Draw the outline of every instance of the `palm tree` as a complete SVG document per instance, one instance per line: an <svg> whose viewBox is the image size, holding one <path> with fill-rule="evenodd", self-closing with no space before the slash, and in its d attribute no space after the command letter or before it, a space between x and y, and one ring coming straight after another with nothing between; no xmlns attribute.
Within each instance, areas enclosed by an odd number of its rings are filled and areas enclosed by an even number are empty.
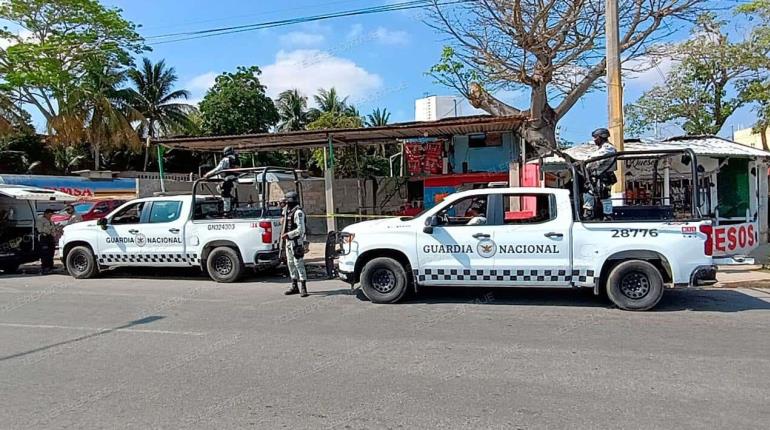
<svg viewBox="0 0 770 430"><path fill-rule="evenodd" d="M367 117L365 122L367 127L375 127L386 126L389 122L391 113L387 111L387 108L379 109L381 108L375 108Z"/></svg>
<svg viewBox="0 0 770 430"><path fill-rule="evenodd" d="M96 171L101 168L101 152L107 146L127 145L138 149L140 142L132 126L133 122L142 120L142 115L131 107L132 94L130 89L120 87L126 81L126 72L110 66L97 65L86 69L81 85L71 89L59 98L59 113L48 122L49 133L53 135L54 142L68 146L85 142L90 143Z"/></svg>
<svg viewBox="0 0 770 430"><path fill-rule="evenodd" d="M279 131L289 131L304 130L309 120L309 113L307 110L307 97L301 95L297 89L283 91L279 96L276 105L280 118L280 122L278 125Z"/></svg>
<svg viewBox="0 0 770 430"><path fill-rule="evenodd" d="M336 89L333 87L328 90L320 88L318 94L313 96L315 102L318 107L310 109L309 113L311 121L318 119L322 113L327 113L344 114L348 106L347 103L347 97L341 99Z"/></svg>
<svg viewBox="0 0 770 430"><path fill-rule="evenodd" d="M134 86L132 106L141 113L144 118L139 125L138 131L141 136L151 139L161 135L165 135L186 125L189 121L189 115L196 110L194 106L179 102L180 99L187 99L191 94L186 90L173 90L174 85L178 78L173 67L167 67L164 59L154 64L148 59L144 57L141 69L132 69L128 71L128 76ZM144 171L147 170L149 159L149 145L145 145Z"/></svg>

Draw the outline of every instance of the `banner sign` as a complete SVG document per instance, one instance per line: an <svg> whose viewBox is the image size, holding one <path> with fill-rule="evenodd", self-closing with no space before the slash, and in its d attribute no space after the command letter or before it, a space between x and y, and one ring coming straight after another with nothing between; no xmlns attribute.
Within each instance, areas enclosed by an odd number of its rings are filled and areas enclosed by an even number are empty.
<svg viewBox="0 0 770 430"><path fill-rule="evenodd" d="M405 144L405 152L408 169L410 175L415 175L426 174L430 175L437 174L442 174L443 168L443 142L421 144L417 143L411 143Z"/></svg>
<svg viewBox="0 0 770 430"><path fill-rule="evenodd" d="M751 223L746 223L727 225L714 226L712 235L713 251L713 256L740 255L745 255L758 246L758 225L755 221Z"/></svg>

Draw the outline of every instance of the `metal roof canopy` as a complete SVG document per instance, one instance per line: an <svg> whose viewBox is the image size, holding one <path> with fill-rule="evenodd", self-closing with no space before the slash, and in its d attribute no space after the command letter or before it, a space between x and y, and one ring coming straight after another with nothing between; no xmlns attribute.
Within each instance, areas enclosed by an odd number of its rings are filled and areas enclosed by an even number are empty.
<svg viewBox="0 0 770 430"><path fill-rule="evenodd" d="M398 123L380 127L345 129L306 130L290 132L227 136L195 137L159 139L153 141L169 148L203 152L211 152L220 151L229 146L233 147L241 151L252 151L322 147L328 145L330 138L335 146L355 144L365 145L394 143L400 139L411 139L491 132L503 132L512 131L528 120L528 116L495 116L484 115L454 118L448 118L436 121Z"/></svg>
<svg viewBox="0 0 770 430"><path fill-rule="evenodd" d="M660 141L652 140L630 139L626 140L624 146L625 152L637 152L661 150L690 149L697 155L711 157L758 158L770 158L770 152L765 151L735 142L716 136L679 136ZM578 160L587 160L596 149L595 145L590 143L566 149L564 152Z"/></svg>

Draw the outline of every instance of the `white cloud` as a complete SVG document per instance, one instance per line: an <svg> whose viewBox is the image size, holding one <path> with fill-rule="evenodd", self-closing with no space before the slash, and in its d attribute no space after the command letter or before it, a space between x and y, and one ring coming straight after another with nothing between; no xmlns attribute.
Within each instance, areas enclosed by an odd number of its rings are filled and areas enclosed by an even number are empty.
<svg viewBox="0 0 770 430"><path fill-rule="evenodd" d="M25 29L21 29L17 34L19 39L24 42L33 42L37 39L32 36L32 32ZM0 49L4 50L11 46L15 45L18 41L16 39L0 38Z"/></svg>
<svg viewBox="0 0 770 430"><path fill-rule="evenodd" d="M280 40L283 45L306 47L317 46L323 44L325 40L325 36L323 34L294 31L281 36Z"/></svg>
<svg viewBox="0 0 770 430"><path fill-rule="evenodd" d="M375 31L371 32L374 39L383 44L390 45L406 45L409 41L409 36L407 32L398 30L390 30L384 27L378 27Z"/></svg>
<svg viewBox="0 0 770 430"><path fill-rule="evenodd" d="M650 56L641 56L623 63L624 77L628 79L630 84L640 87L648 88L657 85L663 84L667 75L676 64L677 61L669 55L654 55Z"/></svg>
<svg viewBox="0 0 770 430"><path fill-rule="evenodd" d="M202 92L206 91L214 85L216 77L219 75L214 72L208 72L197 76L188 81L185 87L190 91L194 93Z"/></svg>
<svg viewBox="0 0 770 430"><path fill-rule="evenodd" d="M278 52L274 63L261 67L263 73L259 80L266 86L268 95L274 98L281 92L288 89L299 89L304 95L311 95L316 93L318 89L335 87L340 94L354 98L361 98L383 86L382 78L376 74L369 72L352 61L344 58L337 57L319 50L295 50L290 52L282 51Z"/></svg>
<svg viewBox="0 0 770 430"><path fill-rule="evenodd" d="M347 35L348 38L353 39L359 37L363 33L363 29L364 29L363 25L359 23L352 25L350 30Z"/></svg>

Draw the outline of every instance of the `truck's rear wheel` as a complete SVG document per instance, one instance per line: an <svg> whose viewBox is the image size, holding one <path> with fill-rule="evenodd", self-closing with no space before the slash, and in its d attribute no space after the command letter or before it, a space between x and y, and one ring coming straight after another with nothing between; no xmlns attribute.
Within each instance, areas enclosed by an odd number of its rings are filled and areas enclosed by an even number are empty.
<svg viewBox="0 0 770 430"><path fill-rule="evenodd" d="M648 262L639 260L629 260L619 264L612 269L607 280L607 294L611 301L621 309L639 311L648 310L654 307L661 299L664 289L664 283L660 272L655 266Z"/></svg>
<svg viewBox="0 0 770 430"><path fill-rule="evenodd" d="M222 283L228 283L237 281L240 277L244 269L243 264L237 251L228 247L218 247L210 252L206 261L206 268L208 273L212 280Z"/></svg>
<svg viewBox="0 0 770 430"><path fill-rule="evenodd" d="M76 246L67 253L65 261L65 265L68 272L71 276L77 279L86 279L95 277L98 273L98 267L95 260L95 257L91 249L85 246Z"/></svg>
<svg viewBox="0 0 770 430"><path fill-rule="evenodd" d="M408 287L407 275L403 266L397 261L391 258L385 257L381 257L373 259L365 264L360 276L362 290L366 296L374 303L395 303L401 300L406 294Z"/></svg>

